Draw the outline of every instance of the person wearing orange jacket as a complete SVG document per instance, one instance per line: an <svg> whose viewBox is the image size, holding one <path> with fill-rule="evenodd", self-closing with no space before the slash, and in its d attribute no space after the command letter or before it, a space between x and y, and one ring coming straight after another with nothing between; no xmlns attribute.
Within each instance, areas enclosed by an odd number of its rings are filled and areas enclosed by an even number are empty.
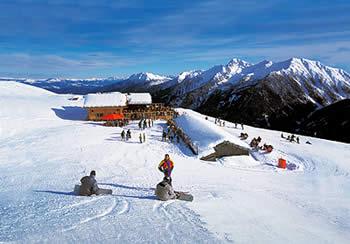
<svg viewBox="0 0 350 244"><path fill-rule="evenodd" d="M164 180L166 180L168 181L170 185L172 185L172 181L171 174L174 167L174 163L173 162L170 158L169 154L165 154L165 158L161 161L158 167L159 170L163 173L164 173Z"/></svg>

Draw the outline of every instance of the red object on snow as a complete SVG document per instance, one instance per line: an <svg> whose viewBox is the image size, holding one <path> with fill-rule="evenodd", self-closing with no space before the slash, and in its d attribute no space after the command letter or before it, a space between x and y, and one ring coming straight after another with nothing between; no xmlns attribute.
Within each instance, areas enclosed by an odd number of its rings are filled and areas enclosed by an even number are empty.
<svg viewBox="0 0 350 244"><path fill-rule="evenodd" d="M281 168L285 169L287 167L287 163L285 159L281 158L279 158L278 161L278 167Z"/></svg>
<svg viewBox="0 0 350 244"><path fill-rule="evenodd" d="M118 114L110 114L106 115L101 118L102 120L111 121L116 120L120 120L124 119L124 115L120 113Z"/></svg>

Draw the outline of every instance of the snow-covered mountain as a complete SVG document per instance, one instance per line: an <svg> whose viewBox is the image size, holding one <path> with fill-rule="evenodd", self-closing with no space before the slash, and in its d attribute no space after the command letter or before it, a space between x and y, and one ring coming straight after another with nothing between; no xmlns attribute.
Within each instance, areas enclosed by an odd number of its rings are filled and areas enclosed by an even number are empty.
<svg viewBox="0 0 350 244"><path fill-rule="evenodd" d="M249 63L238 59L231 60L227 65L218 65L204 71L183 72L174 79L178 82L173 90L173 94L177 95L176 104L181 105L183 99L187 99L183 95L193 92L197 89L201 92L197 96L202 98L209 97L212 92L218 89L223 90L230 90L234 89L239 90L243 88L255 85L260 81L270 76L279 77L285 82L295 81L300 89L305 93L304 96L314 103L320 105L327 105L339 100L350 97L350 75L342 70L323 65L319 62L306 59L292 58L285 61L275 63L267 60L254 64ZM194 108L200 104L192 103Z"/></svg>
<svg viewBox="0 0 350 244"><path fill-rule="evenodd" d="M136 92L147 91L152 89L155 87L159 87L173 79L169 76L163 76L147 72L143 72L141 73L133 74L128 78L124 80L114 84L105 87L103 91L131 91Z"/></svg>
<svg viewBox="0 0 350 244"><path fill-rule="evenodd" d="M77 79L61 78L38 79L16 78L8 78L4 77L0 79L0 81L16 81L21 83L28 84L38 87L60 94L72 93L75 94L84 94L98 92L104 87L121 81L123 79L118 77L100 78Z"/></svg>

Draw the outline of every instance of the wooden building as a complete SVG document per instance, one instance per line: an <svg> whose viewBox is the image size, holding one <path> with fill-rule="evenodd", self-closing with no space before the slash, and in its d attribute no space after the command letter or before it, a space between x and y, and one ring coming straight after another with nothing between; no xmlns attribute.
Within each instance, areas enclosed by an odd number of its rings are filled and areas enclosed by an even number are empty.
<svg viewBox="0 0 350 244"><path fill-rule="evenodd" d="M103 117L107 115L114 114L118 114L124 120L156 119L162 119L167 120L173 118L175 111L171 108L161 103L152 103L152 96L148 93L131 93L125 94L117 92L112 93L94 94L89 94L84 97L84 106L87 110L88 114L88 120L99 121L104 121Z"/></svg>

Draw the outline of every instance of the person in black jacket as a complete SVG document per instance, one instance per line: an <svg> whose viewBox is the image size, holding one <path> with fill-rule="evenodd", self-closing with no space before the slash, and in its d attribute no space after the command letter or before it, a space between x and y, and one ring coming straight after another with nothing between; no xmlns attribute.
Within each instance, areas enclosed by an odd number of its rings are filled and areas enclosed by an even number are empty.
<svg viewBox="0 0 350 244"><path fill-rule="evenodd" d="M96 178L95 180L96 173L93 169L90 174L90 176L85 176L80 180L81 182L80 190L79 195L86 196L90 196L93 194L97 194L99 189L97 183Z"/></svg>

